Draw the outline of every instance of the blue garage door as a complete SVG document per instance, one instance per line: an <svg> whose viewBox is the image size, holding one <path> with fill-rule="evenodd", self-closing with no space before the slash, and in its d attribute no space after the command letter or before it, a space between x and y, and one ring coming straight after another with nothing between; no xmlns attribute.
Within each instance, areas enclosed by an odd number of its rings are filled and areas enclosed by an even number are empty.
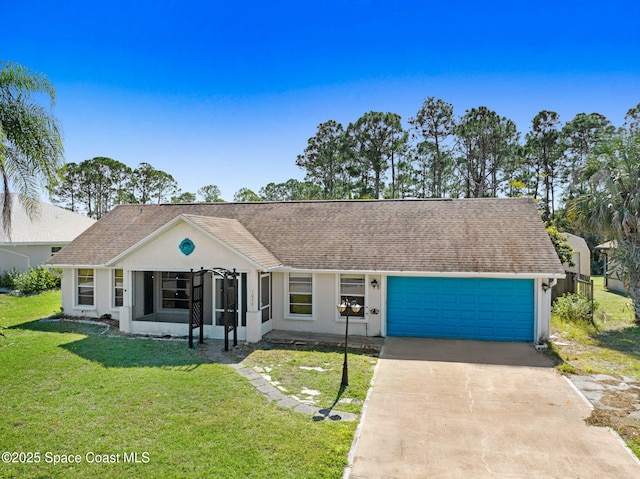
<svg viewBox="0 0 640 479"><path fill-rule="evenodd" d="M413 277L387 277L387 335L392 336L403 336L513 341L532 341L534 325L534 280L480 278L435 278Z"/></svg>

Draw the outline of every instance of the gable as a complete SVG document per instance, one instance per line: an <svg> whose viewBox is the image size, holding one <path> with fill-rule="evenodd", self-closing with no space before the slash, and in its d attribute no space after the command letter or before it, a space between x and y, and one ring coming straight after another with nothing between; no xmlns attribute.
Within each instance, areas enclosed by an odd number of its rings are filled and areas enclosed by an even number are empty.
<svg viewBox="0 0 640 479"><path fill-rule="evenodd" d="M159 230L153 233L112 261L107 265L122 268L128 268L146 270L184 271L184 270L217 267L244 269L255 267L253 263L231 248L207 234L187 221L175 221ZM194 247L190 254L184 254L190 250L181 246L184 240L190 241Z"/></svg>

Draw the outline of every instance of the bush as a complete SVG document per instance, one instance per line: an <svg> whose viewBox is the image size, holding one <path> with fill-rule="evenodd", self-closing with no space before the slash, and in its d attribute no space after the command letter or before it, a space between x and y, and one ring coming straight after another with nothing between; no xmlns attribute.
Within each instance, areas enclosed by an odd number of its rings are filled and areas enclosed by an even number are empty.
<svg viewBox="0 0 640 479"><path fill-rule="evenodd" d="M50 272L44 266L40 266L37 268L31 268L25 272L17 274L14 278L14 285L15 289L24 294L30 294L60 287L60 278Z"/></svg>
<svg viewBox="0 0 640 479"><path fill-rule="evenodd" d="M566 322L581 323L595 325L593 315L598 306L597 302L592 303L586 296L572 293L566 293L555 301L552 308L552 312L560 319Z"/></svg>
<svg viewBox="0 0 640 479"><path fill-rule="evenodd" d="M18 273L15 269L3 272L0 276L0 288L6 288L15 289L15 278Z"/></svg>

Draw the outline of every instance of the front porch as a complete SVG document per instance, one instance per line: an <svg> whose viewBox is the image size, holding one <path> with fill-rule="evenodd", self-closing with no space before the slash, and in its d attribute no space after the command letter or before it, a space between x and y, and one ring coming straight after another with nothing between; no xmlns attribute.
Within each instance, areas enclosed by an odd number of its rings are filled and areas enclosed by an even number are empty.
<svg viewBox="0 0 640 479"><path fill-rule="evenodd" d="M130 287L125 286L124 303L120 310L120 330L127 333L180 336L188 336L191 322L197 329L202 324L202 337L214 339L221 339L225 337L225 325L237 324L237 338L242 341L257 342L271 327L270 302L270 275L266 275L266 280L262 278L265 274L246 272L238 272L235 279L220 274L223 268L192 271L130 271L125 274L125 281ZM194 337L200 336L200 330L195 330ZM253 284L256 277L261 279ZM260 300L256 304L256 294Z"/></svg>

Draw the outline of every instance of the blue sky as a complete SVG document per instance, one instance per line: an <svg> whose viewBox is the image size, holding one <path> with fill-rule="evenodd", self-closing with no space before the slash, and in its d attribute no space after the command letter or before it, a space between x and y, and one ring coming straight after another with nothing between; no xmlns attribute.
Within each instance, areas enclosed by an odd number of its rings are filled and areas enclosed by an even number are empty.
<svg viewBox="0 0 640 479"><path fill-rule="evenodd" d="M505 2L392 2L369 0L308 2L300 1L109 1L34 1L0 3L0 59L15 61L47 74L56 86L58 99L54 112L63 125L66 160L75 163L97 156L111 157L133 167L144 161L173 175L183 191L194 191L207 184L217 184L228 201L241 186L257 191L267 183L305 177L294 161L319 123L333 119L346 125L370 110L400 113L405 124L429 95L452 103L458 116L467 109L484 105L515 121L524 134L536 113L543 109L555 110L565 122L580 112L600 112L619 126L627 110L640 102L640 2L630 0Z"/></svg>

